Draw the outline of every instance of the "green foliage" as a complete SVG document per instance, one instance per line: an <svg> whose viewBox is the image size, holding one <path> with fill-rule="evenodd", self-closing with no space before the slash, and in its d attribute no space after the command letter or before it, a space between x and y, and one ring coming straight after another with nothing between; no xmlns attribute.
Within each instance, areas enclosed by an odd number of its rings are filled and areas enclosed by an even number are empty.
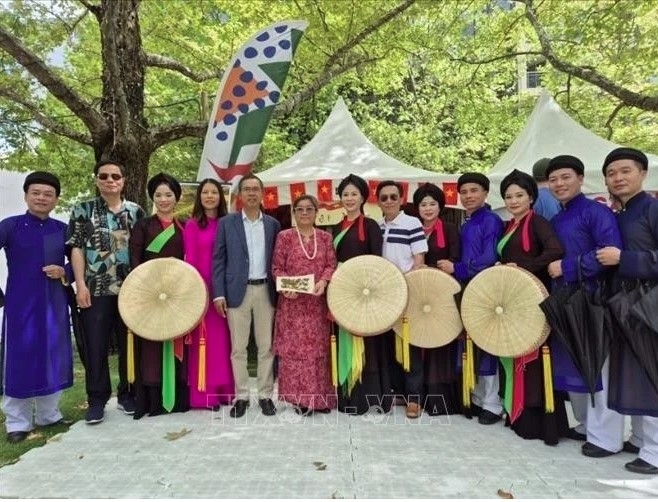
<svg viewBox="0 0 658 502"><path fill-rule="evenodd" d="M283 96L292 97L323 77L327 68L349 67L348 71L338 72L287 115L274 117L266 136L256 170L266 169L284 160L308 142L322 125L338 96L342 96L365 134L383 151L411 165L446 172L490 169L522 128L534 103L534 97L517 93L518 60L505 54L540 51L537 35L527 20L523 4L496 1L444 2L421 0L343 52L342 47L402 0L286 0L237 2L229 0L144 0L138 9L144 52L175 59L195 73L216 73L215 77L196 82L176 71L149 67L145 76L145 117L150 128L185 121L205 120L204 96L211 107L221 72L239 46L259 28L283 18L307 19L310 25L299 47ZM549 36L556 56L573 65L592 68L620 86L651 96L658 94L658 76L655 64L658 57L658 2L583 1L546 0L536 4L538 18ZM31 50L52 64L54 72L87 101L100 109L102 66L99 28L96 19L77 2L65 0L49 2L15 0L0 10L0 24L11 29ZM15 101L0 96L0 152L8 152L2 160L4 168L28 170L47 167L63 177L66 201L90 190L89 175L94 159L92 149L56 134L37 124L31 112ZM616 142L658 152L657 113L619 106L620 102L597 87L553 69L540 54L524 56L529 62L542 64L542 84L570 114L591 130ZM8 54L0 51L0 88L10 88L33 102L48 116L76 132L86 132L81 120L33 80ZM203 138L190 138L169 143L151 155L149 172L168 171L183 180L195 180Z"/></svg>

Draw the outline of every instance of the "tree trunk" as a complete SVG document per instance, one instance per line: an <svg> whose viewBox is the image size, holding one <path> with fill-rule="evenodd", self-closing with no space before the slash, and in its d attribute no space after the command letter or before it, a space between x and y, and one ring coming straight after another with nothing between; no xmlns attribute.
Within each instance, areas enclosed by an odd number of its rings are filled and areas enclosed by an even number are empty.
<svg viewBox="0 0 658 502"><path fill-rule="evenodd" d="M102 0L100 9L101 46L103 59L101 113L110 126L102 137L94 137L94 147L96 159L113 159L122 163L126 169L125 197L144 206L146 202L146 184L148 177L148 165L153 150L148 132L148 125L144 117L144 85L145 67L142 55L141 37L138 13L139 0Z"/></svg>

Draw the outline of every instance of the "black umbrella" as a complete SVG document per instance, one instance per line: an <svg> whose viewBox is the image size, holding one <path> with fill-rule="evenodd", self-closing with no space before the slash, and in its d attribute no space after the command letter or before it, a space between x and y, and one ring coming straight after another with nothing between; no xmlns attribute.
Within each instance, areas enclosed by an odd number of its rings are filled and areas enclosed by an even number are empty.
<svg viewBox="0 0 658 502"><path fill-rule="evenodd" d="M658 335L658 285L649 290L649 286L642 284L640 287L642 294L638 300L631 308L631 315L636 318Z"/></svg>
<svg viewBox="0 0 658 502"><path fill-rule="evenodd" d="M86 346L84 336L84 328L80 309L77 304L76 294L72 286L69 285L65 287L67 295L67 298L71 314L71 323L79 356L83 366L86 365Z"/></svg>
<svg viewBox="0 0 658 502"><path fill-rule="evenodd" d="M563 287L543 301L540 305L555 336L562 342L590 391L593 406L594 398L602 367L608 355L612 338L612 328L610 312L606 307L602 287L599 283L594 291L588 291L583 282L577 287Z"/></svg>
<svg viewBox="0 0 658 502"><path fill-rule="evenodd" d="M638 284L631 288L624 287L607 301L616 331L624 340L645 372L649 381L658 393L658 359L656 355L658 351L658 334L634 314L634 310L638 303L647 297L648 287L642 284Z"/></svg>

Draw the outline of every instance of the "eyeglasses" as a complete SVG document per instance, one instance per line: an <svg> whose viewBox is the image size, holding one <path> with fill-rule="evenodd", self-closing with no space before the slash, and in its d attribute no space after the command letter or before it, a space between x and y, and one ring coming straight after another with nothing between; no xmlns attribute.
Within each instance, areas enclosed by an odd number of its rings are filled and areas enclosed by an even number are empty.
<svg viewBox="0 0 658 502"><path fill-rule="evenodd" d="M393 202L398 201L399 197L399 195L395 194L385 194L379 196L379 201L381 202L385 202L389 200L389 199Z"/></svg>
<svg viewBox="0 0 658 502"><path fill-rule="evenodd" d="M294 211L299 214L306 213L312 213L316 210L315 209L314 207L297 207L293 209L295 210Z"/></svg>
<svg viewBox="0 0 658 502"><path fill-rule="evenodd" d="M124 176L118 173L99 173L98 175L97 173L97 178L102 181L106 181L110 178L114 181L118 181L122 179L123 177Z"/></svg>

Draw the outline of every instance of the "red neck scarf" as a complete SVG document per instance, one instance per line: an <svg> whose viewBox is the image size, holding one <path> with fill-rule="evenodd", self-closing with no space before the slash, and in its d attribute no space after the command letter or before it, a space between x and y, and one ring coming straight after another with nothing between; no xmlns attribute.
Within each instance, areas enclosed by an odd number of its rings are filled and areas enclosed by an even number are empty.
<svg viewBox="0 0 658 502"><path fill-rule="evenodd" d="M522 233L521 237L522 241L522 247L524 252L529 252L531 247L530 240L529 232L529 228L530 222L535 212L531 209L522 219L523 220ZM516 222L513 218L509 223L505 233L510 233L514 231L519 225L522 221Z"/></svg>
<svg viewBox="0 0 658 502"><path fill-rule="evenodd" d="M360 242L365 242L365 237L364 222L365 218L362 213L354 220L349 221L346 215L341 224L341 231L350 228L354 223L358 224L358 238Z"/></svg>
<svg viewBox="0 0 658 502"><path fill-rule="evenodd" d="M435 232L436 246L441 249L445 248L445 240L443 228L443 224L441 219L437 217L437 219L432 227L423 227L424 233L428 239L432 232Z"/></svg>

